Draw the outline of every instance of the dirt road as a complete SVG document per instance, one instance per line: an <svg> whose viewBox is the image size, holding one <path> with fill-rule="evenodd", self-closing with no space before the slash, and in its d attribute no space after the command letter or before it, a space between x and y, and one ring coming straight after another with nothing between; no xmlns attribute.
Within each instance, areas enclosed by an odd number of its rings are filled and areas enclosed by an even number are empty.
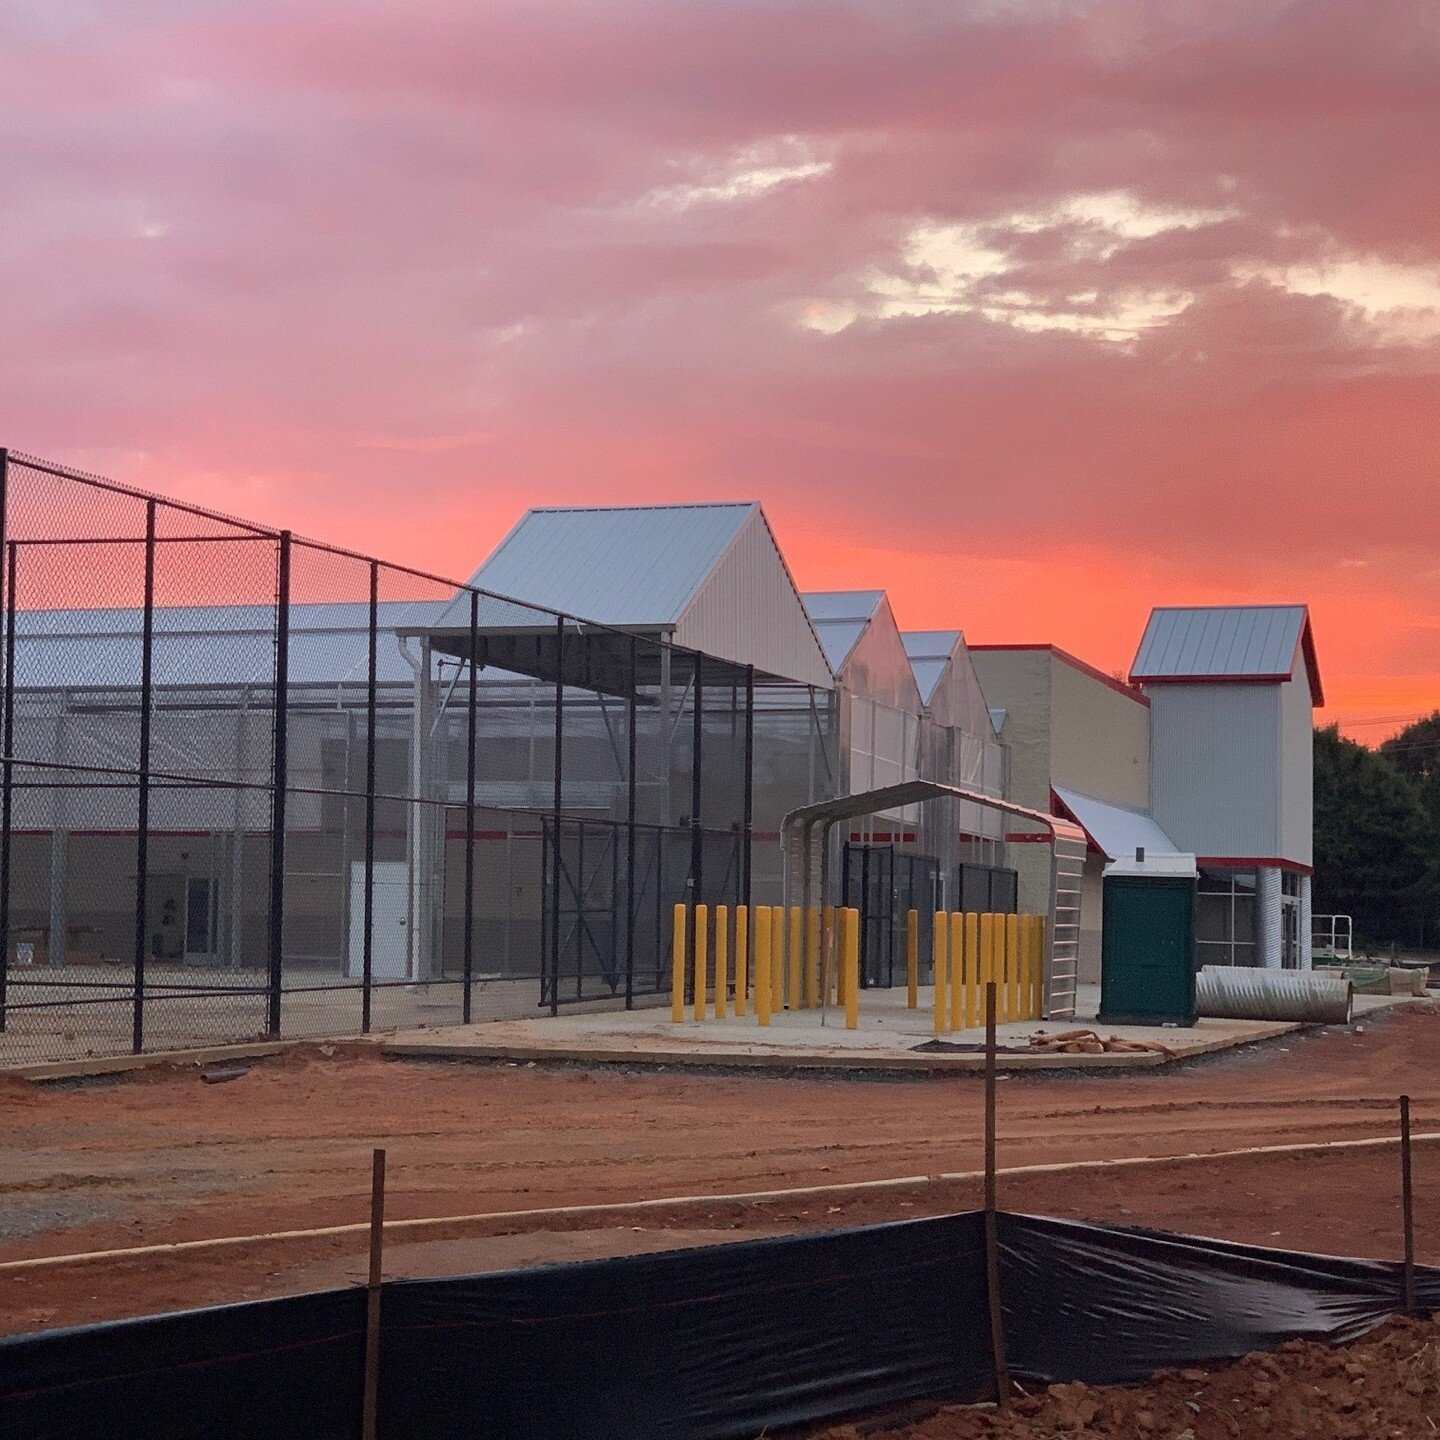
<svg viewBox="0 0 1440 1440"><path fill-rule="evenodd" d="M683 1195L707 1195L979 1168L983 1090L975 1077L890 1081L391 1062L364 1048L315 1048L261 1061L229 1083L205 1084L198 1072L156 1070L60 1088L0 1079L0 1259L360 1221L365 1211L370 1147L389 1148L392 1217L434 1216ZM1171 1070L1116 1077L1051 1075L1008 1079L1001 1084L1001 1165L1140 1155L1170 1155L1394 1133L1396 1094L1412 1094L1417 1130L1440 1129L1440 1007L1407 1007L1352 1031L1317 1031ZM1394 1151L1182 1163L1138 1170L1011 1178L1001 1189L1007 1208L1156 1225L1266 1244L1361 1255L1396 1255L1399 1243ZM803 1203L699 1204L675 1211L437 1232L391 1251L392 1270L420 1272L522 1263L818 1225L844 1225L974 1205L977 1187L962 1183ZM6 1274L0 1292L0 1329L11 1331L301 1289L346 1279L363 1242L350 1237ZM1440 1213L1440 1145L1420 1150L1417 1213ZM525 1247L482 1238L484 1230L532 1233ZM1440 1260L1440 1232L1421 1232L1421 1259Z"/></svg>

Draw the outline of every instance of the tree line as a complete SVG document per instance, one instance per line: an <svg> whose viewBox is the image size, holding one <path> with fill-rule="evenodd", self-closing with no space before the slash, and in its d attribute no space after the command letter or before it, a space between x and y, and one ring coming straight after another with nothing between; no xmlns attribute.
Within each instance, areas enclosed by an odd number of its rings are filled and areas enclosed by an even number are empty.
<svg viewBox="0 0 1440 1440"><path fill-rule="evenodd" d="M1374 750L1341 735L1336 725L1316 730L1314 753L1315 851L1314 912L1353 915L1357 941L1427 947L1440 946L1440 710L1410 725Z"/></svg>

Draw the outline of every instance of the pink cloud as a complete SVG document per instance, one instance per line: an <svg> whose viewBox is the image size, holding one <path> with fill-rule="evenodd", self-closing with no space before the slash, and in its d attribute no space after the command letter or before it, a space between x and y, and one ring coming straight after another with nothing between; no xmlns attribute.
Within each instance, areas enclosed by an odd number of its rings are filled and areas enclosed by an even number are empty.
<svg viewBox="0 0 1440 1440"><path fill-rule="evenodd" d="M0 380L7 442L433 568L466 573L525 503L756 495L768 503L809 584L889 584L917 621L1046 632L1122 664L1149 598L1314 596L1337 707L1391 708L1440 675L1433 590L1410 580L1440 567L1440 491L1432 480L1440 322L1424 308L1440 259L1440 38L1424 0L1205 0L1178 8L1134 0L954 6L936 0L557 4L366 3L31 0L0 17ZM916 258L918 227L951 239ZM1386 316L1376 294L1412 308Z"/></svg>

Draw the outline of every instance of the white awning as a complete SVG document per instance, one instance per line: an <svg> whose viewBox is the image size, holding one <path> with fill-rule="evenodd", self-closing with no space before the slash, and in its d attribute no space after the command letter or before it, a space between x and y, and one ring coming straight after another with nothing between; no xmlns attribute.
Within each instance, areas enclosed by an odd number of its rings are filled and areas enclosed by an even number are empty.
<svg viewBox="0 0 1440 1440"><path fill-rule="evenodd" d="M1111 860L1133 857L1137 848L1143 848L1147 855L1183 853L1149 814L1105 802L1084 794L1056 786L1053 793L1085 830L1094 844Z"/></svg>

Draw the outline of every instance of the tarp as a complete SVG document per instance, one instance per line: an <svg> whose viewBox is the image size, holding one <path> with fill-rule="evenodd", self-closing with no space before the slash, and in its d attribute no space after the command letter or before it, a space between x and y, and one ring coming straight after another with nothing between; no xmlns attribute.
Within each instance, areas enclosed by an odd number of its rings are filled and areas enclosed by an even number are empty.
<svg viewBox="0 0 1440 1440"><path fill-rule="evenodd" d="M379 1432L388 1440L749 1440L766 1431L920 1399L972 1401L992 1393L981 1216L973 1214L464 1278L386 1283L383 1294ZM1362 1335L1400 1307L1400 1265L1314 1256L1145 1231L1001 1214L998 1227L1008 1356L1013 1374L1029 1381L1135 1382L1160 1369L1236 1356L1299 1336L1336 1343ZM354 1440L359 1428L364 1296L359 1288L0 1339L0 1440L256 1440ZM1417 1270L1420 1309L1440 1309L1440 1269Z"/></svg>

